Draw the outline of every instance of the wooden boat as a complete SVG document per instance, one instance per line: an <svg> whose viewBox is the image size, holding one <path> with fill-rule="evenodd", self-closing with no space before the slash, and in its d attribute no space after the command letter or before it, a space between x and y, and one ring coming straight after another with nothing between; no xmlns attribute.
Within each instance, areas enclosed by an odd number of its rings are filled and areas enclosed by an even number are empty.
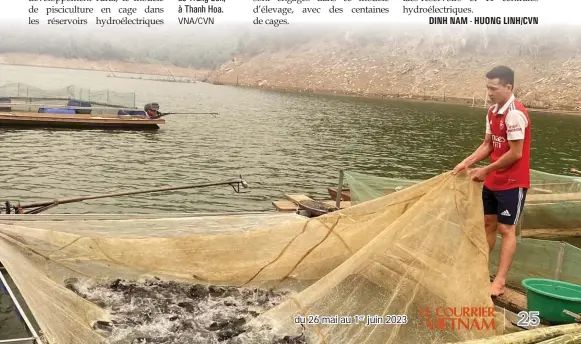
<svg viewBox="0 0 581 344"><path fill-rule="evenodd" d="M142 117L127 115L99 115L77 114L57 114L35 113L26 112L20 113L14 112L4 113L0 112L0 127L33 127L56 128L85 129L103 129L126 130L156 130L160 128L160 125L165 123L165 119L149 119Z"/></svg>
<svg viewBox="0 0 581 344"><path fill-rule="evenodd" d="M134 108L122 108L114 105L100 106L94 107L92 103L74 100L69 100L67 105L39 104L24 103L0 102L0 127L45 128L94 129L129 130L157 130L166 121L161 118L152 119L147 117L144 111ZM98 113L94 112L114 112L112 113ZM21 110L14 109L19 107Z"/></svg>
<svg viewBox="0 0 581 344"><path fill-rule="evenodd" d="M154 102L146 104L144 109L132 108L127 108L123 106L93 101L83 101L69 98L47 97L32 97L4 96L0 95L0 127L47 128L94 129L133 130L157 130L165 121L162 117L172 114L177 115L210 115L217 116L218 112L159 112L159 104ZM146 114L146 110L153 110L157 115L151 118ZM63 102L67 101L67 105L56 105L48 102ZM39 100L46 103L34 104L32 100ZM19 103L14 100L26 101Z"/></svg>
<svg viewBox="0 0 581 344"><path fill-rule="evenodd" d="M350 190L349 188L343 188L341 191L341 200L344 201L351 201L351 197ZM331 197L332 200L336 200L337 196L338 190L337 188L333 188L329 187L328 189L328 193Z"/></svg>

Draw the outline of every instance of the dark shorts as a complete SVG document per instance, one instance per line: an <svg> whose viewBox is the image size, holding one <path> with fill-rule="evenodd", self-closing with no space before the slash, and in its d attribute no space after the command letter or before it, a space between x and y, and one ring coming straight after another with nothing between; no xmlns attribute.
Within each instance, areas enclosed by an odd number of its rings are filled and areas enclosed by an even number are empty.
<svg viewBox="0 0 581 344"><path fill-rule="evenodd" d="M499 191L493 191L483 186L482 197L484 208L484 215L496 215L499 223L510 225L516 225L524 207L527 190L526 188L517 188Z"/></svg>

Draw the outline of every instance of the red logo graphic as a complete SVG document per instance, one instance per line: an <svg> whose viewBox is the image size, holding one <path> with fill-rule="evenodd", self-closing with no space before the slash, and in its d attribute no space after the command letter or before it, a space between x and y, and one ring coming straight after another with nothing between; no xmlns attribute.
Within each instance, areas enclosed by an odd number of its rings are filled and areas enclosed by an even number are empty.
<svg viewBox="0 0 581 344"><path fill-rule="evenodd" d="M466 330L470 331L479 330L495 330L496 326L494 313L496 308L492 307L438 307L434 309L428 307L419 309L419 315L422 320L420 325L425 325L431 330L445 331L448 330Z"/></svg>

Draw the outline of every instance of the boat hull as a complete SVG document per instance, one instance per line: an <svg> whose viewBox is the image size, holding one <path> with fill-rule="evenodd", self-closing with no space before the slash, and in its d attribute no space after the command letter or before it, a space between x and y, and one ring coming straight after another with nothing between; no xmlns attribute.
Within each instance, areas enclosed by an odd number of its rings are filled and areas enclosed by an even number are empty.
<svg viewBox="0 0 581 344"><path fill-rule="evenodd" d="M0 127L25 128L56 128L79 129L98 129L121 130L158 130L161 124L166 122L162 119L155 119L135 118L135 116L102 116L80 115L68 115L25 113L0 113Z"/></svg>
<svg viewBox="0 0 581 344"><path fill-rule="evenodd" d="M343 188L341 194L341 200L344 201L351 201L351 197L350 190L349 188ZM330 187L328 188L328 192L332 200L336 200L338 190Z"/></svg>

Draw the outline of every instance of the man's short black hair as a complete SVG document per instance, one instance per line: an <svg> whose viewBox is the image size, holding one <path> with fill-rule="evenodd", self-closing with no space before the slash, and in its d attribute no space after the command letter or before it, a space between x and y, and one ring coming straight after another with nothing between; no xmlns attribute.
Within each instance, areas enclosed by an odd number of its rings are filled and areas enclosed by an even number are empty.
<svg viewBox="0 0 581 344"><path fill-rule="evenodd" d="M505 85L509 84L513 86L514 89L514 71L510 68L506 66L496 66L487 73L486 72L486 77L489 79L494 79L498 78L501 83Z"/></svg>

